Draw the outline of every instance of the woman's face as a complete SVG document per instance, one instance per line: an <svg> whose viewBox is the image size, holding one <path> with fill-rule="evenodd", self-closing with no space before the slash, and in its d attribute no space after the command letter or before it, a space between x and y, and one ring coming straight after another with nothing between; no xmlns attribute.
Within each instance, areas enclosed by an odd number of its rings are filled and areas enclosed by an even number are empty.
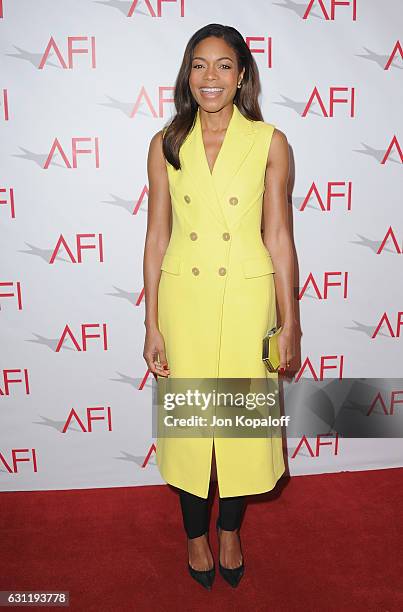
<svg viewBox="0 0 403 612"><path fill-rule="evenodd" d="M208 112L215 112L232 102L236 94L238 82L243 78L244 68L239 74L235 51L221 38L211 36L198 43L194 50L189 80L189 84L192 94L198 105Z"/></svg>

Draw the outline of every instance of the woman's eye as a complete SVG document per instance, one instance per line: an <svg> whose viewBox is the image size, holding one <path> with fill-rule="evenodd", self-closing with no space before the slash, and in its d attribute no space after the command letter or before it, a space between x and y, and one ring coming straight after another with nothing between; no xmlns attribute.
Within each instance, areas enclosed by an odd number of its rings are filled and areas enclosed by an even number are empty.
<svg viewBox="0 0 403 612"><path fill-rule="evenodd" d="M222 64L221 66L227 69L231 69L231 66L230 65ZM193 68L196 68L203 67L203 65L199 64L197 65L193 65Z"/></svg>

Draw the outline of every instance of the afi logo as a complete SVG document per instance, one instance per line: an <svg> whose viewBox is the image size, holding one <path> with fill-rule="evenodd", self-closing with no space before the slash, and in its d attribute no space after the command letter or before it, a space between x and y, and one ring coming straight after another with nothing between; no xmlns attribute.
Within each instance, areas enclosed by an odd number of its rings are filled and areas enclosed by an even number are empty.
<svg viewBox="0 0 403 612"><path fill-rule="evenodd" d="M77 351L82 352L80 351L87 352L87 340L90 338L102 338L103 342L103 350L106 351L108 350L107 336L107 330L105 322L101 327L100 324L82 324L80 330L81 328L81 347L76 339L73 333L68 325L66 325L63 331L59 341L56 348L56 352L59 352L66 338L66 337L70 337ZM88 328L102 329L100 333L92 334L87 333Z"/></svg>
<svg viewBox="0 0 403 612"><path fill-rule="evenodd" d="M37 466L36 449L21 448L23 449L11 449L11 457L8 463L6 459L2 452L0 452L0 461L4 466L8 473L12 473L17 474L19 471L18 464L27 462L31 464L33 468L33 472L38 472ZM22 457L18 456L22 453Z"/></svg>
<svg viewBox="0 0 403 612"><path fill-rule="evenodd" d="M90 54L91 63L91 67L95 69L96 67L95 44L95 37L79 36L67 36L67 62L63 57L63 55L53 37L51 37L40 62L39 69L43 69L44 66L52 50L54 51L63 69L73 69L73 56L79 54ZM74 44L79 41L85 41L89 44L84 48L74 48Z"/></svg>
<svg viewBox="0 0 403 612"><path fill-rule="evenodd" d="M151 17L162 17L162 7L164 3L169 3L180 4L180 16L184 18L184 10L185 0L168 0L157 0L156 4L157 8L157 14L155 11L150 0L144 0L147 9ZM138 4L138 0L133 0L130 6L127 17L132 17Z"/></svg>
<svg viewBox="0 0 403 612"><path fill-rule="evenodd" d="M377 254L381 254L385 246L389 239L389 237L391 241L395 250L397 254L402 254L403 250L403 244L402 242L402 246L399 246L397 239L391 225L389 227L383 239L379 248L376 253Z"/></svg>
<svg viewBox="0 0 403 612"><path fill-rule="evenodd" d="M397 152L400 158L400 162L403 163L403 153L398 140L396 136L394 135L388 147L384 156L381 161L381 164L385 164L393 148L396 147Z"/></svg>
<svg viewBox="0 0 403 612"><path fill-rule="evenodd" d="M144 103L148 108L152 117L157 118L162 118L164 115L164 105L170 104L174 102L173 97L167 98L164 97L164 92L167 90L173 91L174 88L171 86L162 86L158 87L158 111L154 108L151 97L143 85L140 91L134 104L133 109L130 114L130 118L133 118L137 113L140 107L143 107Z"/></svg>
<svg viewBox="0 0 403 612"><path fill-rule="evenodd" d="M355 87L351 88L351 93L349 97L337 98L337 92L350 92L350 89L346 87L329 87L329 94L328 111L326 110L326 106L317 88L315 87L310 96L306 106L302 114L304 118L308 112L311 105L316 99L322 111L324 117L334 117L334 109L336 104L349 104L349 109L350 117L354 117L355 103Z"/></svg>
<svg viewBox="0 0 403 612"><path fill-rule="evenodd" d="M0 282L0 311L1 309L1 302L2 298L17 298L17 306L18 310L22 310L21 284L20 282L15 283L11 282ZM11 288L15 286L15 291L5 291L5 287L9 287Z"/></svg>
<svg viewBox="0 0 403 612"><path fill-rule="evenodd" d="M49 263L53 264L61 248L63 247L67 253L72 263L82 263L82 252L86 250L96 250L99 255L99 262L104 263L103 252L103 234L76 234L76 240L75 249L76 257L73 253L73 250L65 239L63 235L60 235L50 259ZM82 244L82 239L97 239L94 243L86 244Z"/></svg>
<svg viewBox="0 0 403 612"><path fill-rule="evenodd" d="M383 314L371 338L372 339L376 337L383 324L385 323L388 331L389 331L390 337L395 338L400 338L400 330L403 324L403 311L398 311L396 314L396 327L394 331L388 316L386 312Z"/></svg>
<svg viewBox="0 0 403 612"><path fill-rule="evenodd" d="M262 54L266 53L267 57L267 67L272 68L272 37L267 37L267 50L263 46L259 48L253 48L252 45L253 42L264 42L266 41L265 37L253 36L246 36L245 41L249 48L252 54Z"/></svg>
<svg viewBox="0 0 403 612"><path fill-rule="evenodd" d="M318 369L318 374L310 359L307 357L301 367L295 379L297 383L300 378L301 378L306 370L311 374L314 380L324 380L324 376L327 370L337 370L339 375L339 379L342 379L343 375L344 361L344 356L331 355L327 356L325 355L320 357Z"/></svg>
<svg viewBox="0 0 403 612"><path fill-rule="evenodd" d="M67 168L78 168L77 161L79 154L94 154L95 163L95 167L99 169L99 138L95 137L93 140L91 137L71 138L71 146L72 166L70 163L67 156L57 138L53 142L51 149L45 162L44 169L48 168L52 160L55 151L59 152ZM94 151L91 149L85 149L79 150L77 145L81 142L92 142L94 139Z"/></svg>
<svg viewBox="0 0 403 612"><path fill-rule="evenodd" d="M149 461L151 456L155 451L156 453L156 447L154 443L152 443L141 467L143 468L147 467Z"/></svg>
<svg viewBox="0 0 403 612"><path fill-rule="evenodd" d="M324 272L324 278L321 286L322 292L320 289L312 273L310 273L297 299L302 299L303 296L308 287L312 285L315 293L318 299L328 299L328 291L329 287L342 287L343 291L342 295L343 299L347 299L347 290L348 272L338 272ZM334 276L338 279L336 282L331 282L330 278Z"/></svg>
<svg viewBox="0 0 403 612"><path fill-rule="evenodd" d="M312 9L318 9L323 15L326 20L335 20L336 7L339 6L347 7L351 7L352 15L352 20L355 21L357 17L357 13L356 0L348 1L350 0L329 0L327 3L323 0L310 0L306 10L303 16L303 19L307 19ZM330 7L330 16L329 14L329 10L326 10L325 3ZM314 18L318 15L314 14Z"/></svg>
<svg viewBox="0 0 403 612"><path fill-rule="evenodd" d="M400 41L397 41L388 60L385 65L384 70L388 70L394 59L397 54L403 59L403 49L401 44Z"/></svg>
<svg viewBox="0 0 403 612"><path fill-rule="evenodd" d="M338 199L342 198L346 205L347 210L351 210L352 192L352 182L338 181L327 182L327 187L326 191L322 196L319 189L313 181L306 195L299 210L304 211L311 197L313 197L318 203L320 209L324 212L332 210L332 204ZM338 191L335 190L339 188L345 188Z"/></svg>
<svg viewBox="0 0 403 612"><path fill-rule="evenodd" d="M10 188L9 192L4 188L0 188L0 194L6 194L6 199L1 199L1 195L0 198L0 210L5 208L6 206L9 208L10 212L10 216L11 218L15 218L15 209L14 196L14 192L13 188Z"/></svg>
<svg viewBox="0 0 403 612"><path fill-rule="evenodd" d="M321 453L321 448L324 446L328 446L332 447L333 451L333 455L336 456L339 454L339 433L331 433L329 434L320 434L316 436L316 443L315 448L312 447L309 441L305 435L301 439L298 444L292 456L293 460L297 456L301 448L306 449L312 458L315 457L319 457ZM329 441L323 441L322 438L329 438L330 436L333 438Z"/></svg>
<svg viewBox="0 0 403 612"><path fill-rule="evenodd" d="M382 414L386 416L394 416L395 412L395 406L398 405L403 404L403 390L401 389L390 391L389 403L387 398L384 398L382 392L378 392L371 403L367 416L371 415L373 411L375 411L378 403ZM380 411L377 411L378 416Z"/></svg>
<svg viewBox="0 0 403 612"><path fill-rule="evenodd" d="M136 204L135 204L132 215L137 215L138 212L141 207L142 204L145 199L146 196L148 200L149 193L149 189L147 185L144 185L142 189L139 197Z"/></svg>
<svg viewBox="0 0 403 612"><path fill-rule="evenodd" d="M6 369L2 370L2 387L0 387L0 396L10 396L11 385L15 385L22 386L23 391L26 395L30 395L28 371L25 367L23 370L19 369Z"/></svg>
<svg viewBox="0 0 403 612"><path fill-rule="evenodd" d="M111 410L110 406L105 407L101 406L94 407L87 407L86 410L85 418L82 420L74 409L71 410L61 432L65 434L70 424L74 420L83 432L92 433L92 425L93 421L104 421L107 425L107 431L112 432L112 427Z"/></svg>

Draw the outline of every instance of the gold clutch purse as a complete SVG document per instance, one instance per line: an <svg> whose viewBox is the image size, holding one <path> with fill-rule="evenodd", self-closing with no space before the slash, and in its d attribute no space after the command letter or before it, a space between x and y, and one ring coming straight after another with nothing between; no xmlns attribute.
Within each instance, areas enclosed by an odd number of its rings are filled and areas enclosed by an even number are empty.
<svg viewBox="0 0 403 612"><path fill-rule="evenodd" d="M269 330L263 339L262 359L266 366L269 372L276 373L280 365L280 356L278 344L278 337L282 327L277 328L276 326Z"/></svg>

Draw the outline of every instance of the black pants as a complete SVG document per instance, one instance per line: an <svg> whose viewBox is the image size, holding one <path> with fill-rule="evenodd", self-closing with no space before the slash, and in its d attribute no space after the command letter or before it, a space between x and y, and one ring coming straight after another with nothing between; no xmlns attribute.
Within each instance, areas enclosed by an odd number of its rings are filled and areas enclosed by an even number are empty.
<svg viewBox="0 0 403 612"><path fill-rule="evenodd" d="M187 534L188 538L192 539L200 536L208 531L208 499L201 498L179 488L179 493L184 527ZM219 526L224 530L232 531L239 528L245 503L245 496L219 498Z"/></svg>

